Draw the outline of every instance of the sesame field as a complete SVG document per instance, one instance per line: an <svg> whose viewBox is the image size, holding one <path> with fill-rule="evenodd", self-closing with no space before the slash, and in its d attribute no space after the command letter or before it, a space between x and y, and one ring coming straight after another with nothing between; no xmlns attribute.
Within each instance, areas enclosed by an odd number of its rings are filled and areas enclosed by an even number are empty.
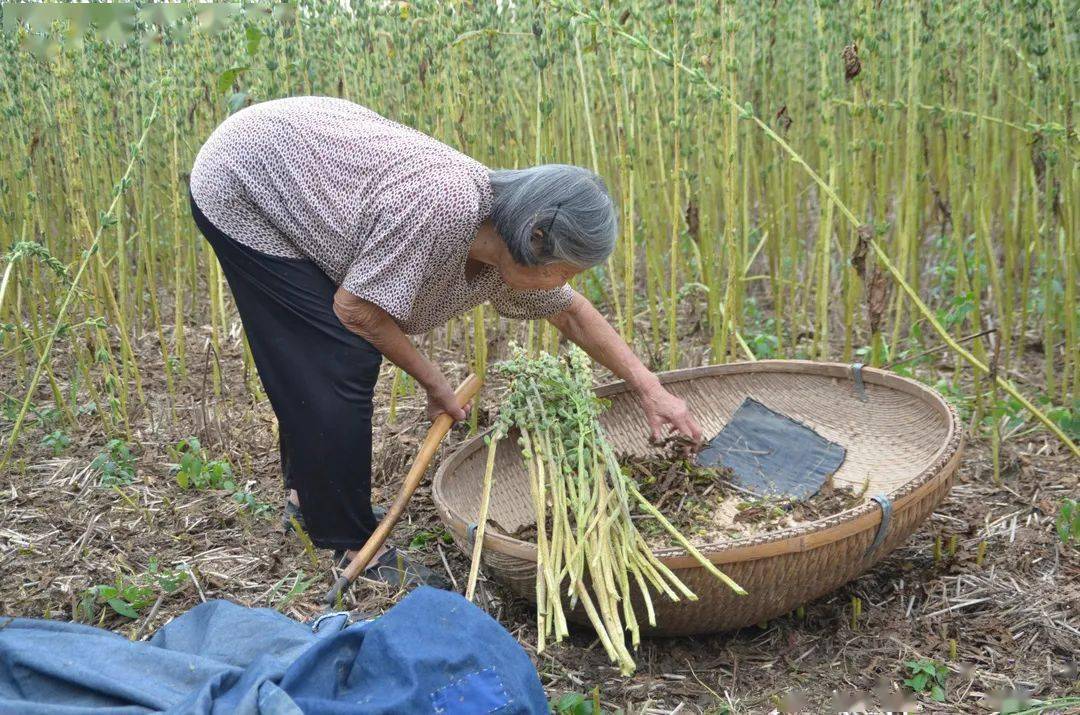
<svg viewBox="0 0 1080 715"><path fill-rule="evenodd" d="M932 387L955 408L967 446L949 495L903 545L850 584L783 617L726 634L642 640L633 675L620 674L588 627L539 650L535 610L481 569L476 601L527 648L557 713L720 713L873 711L1080 713L1080 370L1080 6L1073 0L627 2L393 1L236 6L235 12L148 5L120 19L0 8L0 615L81 621L139 639L203 600L220 597L309 619L334 579L330 554L283 530L277 427L223 274L188 212L187 176L202 141L231 113L265 99L308 94L341 96L435 137L494 169L556 162L583 165L603 176L617 205L621 233L613 256L573 280L652 371L781 358L879 366ZM494 423L507 385L495 365L515 350L557 352L561 336L549 324L507 320L483 305L416 341L455 385L471 372L490 378L467 421L456 425L435 459ZM424 390L386 361L375 396L373 490L379 504L391 502L427 431ZM464 592L470 564L439 519L425 481L391 539ZM360 579L344 601L350 609L378 614L402 597L385 586Z"/></svg>

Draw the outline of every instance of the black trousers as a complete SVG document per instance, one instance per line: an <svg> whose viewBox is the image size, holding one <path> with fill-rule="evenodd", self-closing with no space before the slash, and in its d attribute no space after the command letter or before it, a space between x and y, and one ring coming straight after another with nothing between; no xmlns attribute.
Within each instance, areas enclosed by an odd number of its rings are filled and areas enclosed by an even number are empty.
<svg viewBox="0 0 1080 715"><path fill-rule="evenodd" d="M376 347L344 327L332 310L335 285L312 261L271 256L238 243L214 226L191 199L191 210L197 226L213 248L232 291L259 375L279 423L281 463L286 489L297 490L307 531L315 546L338 549L359 549L377 525L370 504L372 437L372 400L382 358Z"/></svg>

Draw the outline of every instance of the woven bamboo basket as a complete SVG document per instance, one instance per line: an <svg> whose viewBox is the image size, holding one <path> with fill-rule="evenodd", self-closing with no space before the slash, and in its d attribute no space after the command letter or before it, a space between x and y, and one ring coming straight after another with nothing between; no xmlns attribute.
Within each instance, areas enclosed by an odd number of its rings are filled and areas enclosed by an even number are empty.
<svg viewBox="0 0 1080 715"><path fill-rule="evenodd" d="M743 539L719 541L700 548L705 555L749 592L747 597L736 596L678 547L655 552L698 596L698 600L673 602L661 595L653 596L658 626L642 631L650 635L689 635L734 629L768 620L833 591L873 566L911 535L948 493L964 447L955 412L940 395L919 383L881 370L839 364L781 360L721 365L673 371L659 375L667 389L686 400L708 437L718 433L746 396L800 421L847 449L846 459L833 478L835 484L848 484L857 492L869 481L864 502L841 513L816 521ZM486 454L482 435L463 443L438 469L433 482L433 497L439 513L460 547L469 554L473 522L477 519ZM498 447L489 516L509 533L535 522L527 476L515 437L511 436ZM535 599L536 550L535 546L487 528L482 558L485 571L525 598ZM601 421L617 453L641 454L649 450L647 425L627 384L619 382L599 388L596 392L612 402ZM580 608L567 616L580 623L587 622Z"/></svg>

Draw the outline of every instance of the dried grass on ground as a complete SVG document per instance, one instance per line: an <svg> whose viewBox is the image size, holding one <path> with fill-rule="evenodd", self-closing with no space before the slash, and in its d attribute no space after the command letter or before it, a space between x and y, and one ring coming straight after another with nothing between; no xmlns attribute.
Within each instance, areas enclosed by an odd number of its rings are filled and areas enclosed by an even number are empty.
<svg viewBox="0 0 1080 715"><path fill-rule="evenodd" d="M761 712L804 705L814 712L853 703L861 692L867 708L893 705L910 660L935 659L948 665L947 702L922 704L937 712L975 712L993 708L995 693L1020 689L1045 700L1080 695L1075 660L1080 650L1080 560L1077 549L1061 548L1053 531L1053 514L1062 497L1078 491L1077 464L1052 442L1037 434L1004 444L1004 482L995 486L986 444L971 441L951 496L907 544L872 571L833 595L806 606L803 612L733 634L645 641L637 657L638 674L622 679L584 629L536 659L541 678L551 694L599 688L604 707L639 712ZM153 558L164 569L186 569L192 576L177 592L156 598L134 621L102 607L96 623L131 637L142 637L204 599L226 598L248 605L273 607L298 620L319 613L318 600L331 582L329 554L307 552L296 537L283 535L278 518L282 496L272 413L267 402L253 403L245 387L238 346L222 358L225 388L220 398L209 394L205 377L196 369L177 393L185 397L170 405L163 385L145 384L153 408L134 422L136 482L116 489L101 487L91 462L107 439L101 432L81 432L61 457L51 456L38 429L28 432L20 462L3 479L0 506L0 614L65 619L77 617L80 596L90 586L143 579ZM426 430L420 396L401 401L393 425L387 418L389 380L382 380L376 418L375 494L387 504ZM222 492L181 491L172 474L168 448L188 435L198 435L211 456L230 460L239 484L272 509L258 517ZM426 489L421 489L394 538L431 566L447 572L461 588L468 565L456 548L441 541L442 530ZM480 601L534 655L533 609L492 583L482 583ZM366 612L381 612L401 595L362 581L351 591L349 607ZM466 437L466 429L458 426L449 438L450 445ZM448 351L435 357L452 366L456 357ZM178 428L162 429L172 411ZM480 416L496 402L487 394ZM855 599L861 603L861 616L853 617ZM143 374L161 374L149 363ZM156 354L148 338L144 354Z"/></svg>

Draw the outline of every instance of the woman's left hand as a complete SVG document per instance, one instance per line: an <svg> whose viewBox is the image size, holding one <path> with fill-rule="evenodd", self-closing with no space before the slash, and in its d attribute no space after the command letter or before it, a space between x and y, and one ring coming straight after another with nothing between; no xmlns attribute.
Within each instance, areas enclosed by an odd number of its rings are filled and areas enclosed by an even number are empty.
<svg viewBox="0 0 1080 715"><path fill-rule="evenodd" d="M691 413L684 400L675 396L658 384L647 391L639 394L643 410L654 442L658 442L664 437L664 427L669 425L676 431L698 443L702 440L702 429Z"/></svg>
<svg viewBox="0 0 1080 715"><path fill-rule="evenodd" d="M665 390L657 377L645 367L621 337L585 297L574 291L570 306L562 312L547 318L568 339L580 346L594 359L633 386L639 396L654 442L663 439L665 426L671 426L676 431L698 443L702 440L702 430L683 400Z"/></svg>

